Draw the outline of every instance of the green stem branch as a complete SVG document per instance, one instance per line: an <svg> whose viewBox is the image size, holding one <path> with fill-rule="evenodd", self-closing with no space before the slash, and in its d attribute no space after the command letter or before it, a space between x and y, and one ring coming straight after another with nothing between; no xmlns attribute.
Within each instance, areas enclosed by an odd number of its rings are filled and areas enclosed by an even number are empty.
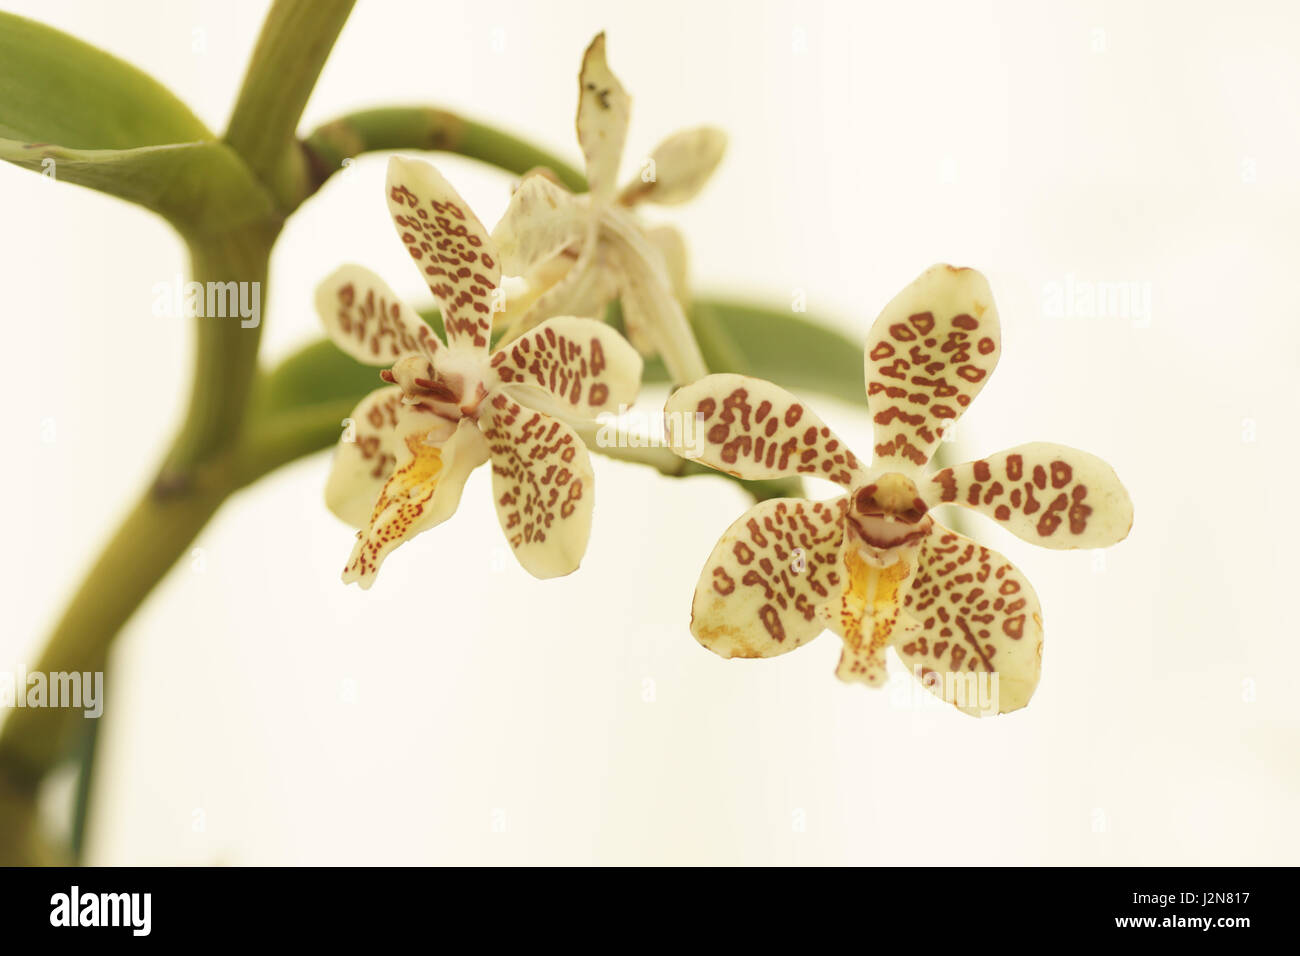
<svg viewBox="0 0 1300 956"><path fill-rule="evenodd" d="M154 486L137 503L98 558L64 612L39 659L36 672L103 672L113 637L208 521L226 495L225 482L204 479L195 482L183 495L169 495ZM74 751L86 718L76 708L24 708L11 710L0 734L0 767L14 789L33 794L45 775Z"/></svg>
<svg viewBox="0 0 1300 956"><path fill-rule="evenodd" d="M104 672L114 637L238 484L235 453L255 376L269 254L308 166L296 144L296 124L326 58L352 6L352 0L277 0L265 23L234 110L226 140L254 174L249 190L270 190L284 209L226 231L193 230L188 236L194 280L219 285L224 303L231 303L228 282L258 303L258 315L198 318L195 380L184 422L156 480L135 505L90 570L56 626L38 662L39 672ZM37 830L36 795L45 776L74 752L85 733L81 712L67 708L25 708L12 711L0 732L0 863L48 862L59 855ZM84 835L86 801L79 801L73 828L79 842Z"/></svg>
<svg viewBox="0 0 1300 956"><path fill-rule="evenodd" d="M287 210L293 208L307 174L307 163L296 148L296 126L327 58L353 6L355 0L276 0L264 23L237 100L225 138Z"/></svg>
<svg viewBox="0 0 1300 956"><path fill-rule="evenodd" d="M235 232L190 242L192 276L205 290L205 302L257 304L256 314L246 318L236 308L233 315L196 318L197 348L188 408L180 431L166 460L158 483L165 489L183 491L191 469L232 447L242 426L254 378L262 325L261 309L267 300L267 276L270 251L279 230L279 222L253 224ZM212 289L221 290L218 297L210 295Z"/></svg>
<svg viewBox="0 0 1300 956"><path fill-rule="evenodd" d="M306 137L302 145L312 171L308 193L313 192L344 165L344 161L368 152L402 150L437 151L456 153L520 175L538 166L549 167L568 188L575 192L584 192L587 188L584 176L564 161L506 132L434 107L413 106L376 108L351 113L323 125Z"/></svg>

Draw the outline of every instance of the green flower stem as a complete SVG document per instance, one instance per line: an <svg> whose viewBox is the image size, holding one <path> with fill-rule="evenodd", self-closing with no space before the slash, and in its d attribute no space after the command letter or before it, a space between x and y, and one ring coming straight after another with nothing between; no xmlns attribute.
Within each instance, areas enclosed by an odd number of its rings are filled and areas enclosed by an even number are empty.
<svg viewBox="0 0 1300 956"><path fill-rule="evenodd" d="M72 828L69 839L71 857L80 863L84 860L88 820L93 791L95 768L104 729L104 714L98 717L83 736L83 751L78 759L79 769L74 796ZM106 670L104 684L108 685L115 678Z"/></svg>
<svg viewBox="0 0 1300 956"><path fill-rule="evenodd" d="M310 191L314 191L349 159L366 152L396 150L445 151L467 156L520 175L535 167L549 167L569 189L575 192L586 192L584 176L564 161L508 133L437 108L414 106L371 109L348 114L318 128L303 140L303 149L314 172Z"/></svg>
<svg viewBox="0 0 1300 956"><path fill-rule="evenodd" d="M238 316L197 318L198 348L194 383L185 420L156 481L147 489L98 558L64 612L40 658L37 671L104 671L115 636L240 481L237 448L255 375L261 324L246 326ZM295 141L296 124L320 70L352 5L351 0L278 0L267 17L225 139L252 172L250 202L264 201L264 188L276 196L283 208L226 230L204 229L202 222L186 230L196 282L255 282L259 303L263 303L270 249L307 176L307 164ZM87 732L81 712L65 708L14 709L0 730L0 851L0 863L51 862L65 855L37 830L36 796L43 779L74 751ZM86 800L79 800L73 831L79 844L84 835ZM83 778L93 762L94 746L82 748Z"/></svg>
<svg viewBox="0 0 1300 956"><path fill-rule="evenodd" d="M244 327L238 316L196 318L198 345L194 380L187 415L157 478L134 507L84 579L52 633L36 667L39 672L104 671L114 637L237 485L232 464L256 367L260 327ZM0 772L13 792L34 800L40 781L75 751L88 728L79 710L64 708L15 709L0 729ZM193 277L200 282L252 282L264 296L269 249L280 224L274 222L190 242ZM93 765L94 747L82 747L84 768ZM73 833L84 834L84 816L74 820ZM0 846L21 841L0 835Z"/></svg>
<svg viewBox="0 0 1300 956"><path fill-rule="evenodd" d="M166 460L158 482L165 489L183 489L191 469L230 448L240 432L254 379L262 326L261 308L267 301L267 278L269 254L280 227L279 221L255 224L232 233L190 241L191 269L195 282L248 283L249 294L255 294L260 307L257 324L240 316L196 318L197 349L188 409L180 432Z"/></svg>
<svg viewBox="0 0 1300 956"><path fill-rule="evenodd" d="M260 327L243 327L241 316L196 318L198 345L194 378L187 415L157 478L134 507L84 579L52 633L37 665L38 672L105 671L113 639L239 482L234 461L255 372ZM34 800L40 781L65 759L81 749L83 776L79 788L89 788L97 737L82 741L92 728L75 708L14 709L0 731L0 772L13 792ZM269 250L280 225L277 221L190 241L192 272L196 282L254 282L264 303ZM85 831L88 800L79 800L72 830L79 849ZM0 849L8 842L31 845L0 834Z"/></svg>
<svg viewBox="0 0 1300 956"><path fill-rule="evenodd" d="M303 194L303 184L308 177L307 162L296 147L296 126L327 58L353 6L355 0L276 0L266 19L251 58L225 138L287 210L294 207Z"/></svg>
<svg viewBox="0 0 1300 956"><path fill-rule="evenodd" d="M0 774L0 865L64 865L70 861L45 836L40 827L37 802L32 788L12 781L6 776Z"/></svg>
<svg viewBox="0 0 1300 956"><path fill-rule="evenodd" d="M197 477L184 494L166 494L155 485L137 502L84 579L55 628L34 670L41 672L103 671L113 637L191 542L229 492L229 483L206 474ZM0 734L0 767L16 788L31 791L75 746L78 731L84 729L85 717L75 708L27 708L11 710Z"/></svg>

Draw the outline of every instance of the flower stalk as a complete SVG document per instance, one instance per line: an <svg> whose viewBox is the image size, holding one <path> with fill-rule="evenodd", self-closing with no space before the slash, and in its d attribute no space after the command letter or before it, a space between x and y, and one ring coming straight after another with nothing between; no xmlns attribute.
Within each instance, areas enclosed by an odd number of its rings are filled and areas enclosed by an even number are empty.
<svg viewBox="0 0 1300 956"><path fill-rule="evenodd" d="M303 150L314 172L312 192L344 166L344 161L369 152L411 150L453 152L519 175L538 167L549 168L567 188L575 192L586 191L586 181L582 174L554 155L499 129L435 107L406 106L370 109L347 114L317 128L302 141Z"/></svg>

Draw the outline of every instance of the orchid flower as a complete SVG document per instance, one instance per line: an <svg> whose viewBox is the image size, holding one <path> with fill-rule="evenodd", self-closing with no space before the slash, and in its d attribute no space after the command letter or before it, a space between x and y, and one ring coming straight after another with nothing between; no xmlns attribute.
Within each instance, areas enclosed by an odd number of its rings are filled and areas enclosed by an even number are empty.
<svg viewBox="0 0 1300 956"><path fill-rule="evenodd" d="M673 393L665 407L670 443L683 455L688 447L707 465L750 480L809 474L838 483L846 492L832 500L770 499L750 509L724 533L705 565L693 600L692 633L705 647L724 657L770 657L795 649L829 628L844 640L837 676L878 686L886 679L885 649L890 646L927 689L968 713L1007 712L1025 706L1039 681L1042 646L1042 609L1029 581L1006 557L938 524L928 511L938 504L959 504L984 514L1026 541L1056 549L1105 547L1124 539L1132 525L1132 502L1110 466L1090 454L1054 444L1032 443L927 475L924 469L947 428L962 414L987 381L1001 352L998 315L987 282L979 272L940 264L926 271L887 305L868 333L864 371L874 431L874 462L868 467L798 398L770 382L733 374L712 375ZM996 706L977 705L974 678L995 684Z"/></svg>
<svg viewBox="0 0 1300 956"><path fill-rule="evenodd" d="M584 421L635 400L642 367L640 355L610 326L588 319L556 316L505 347L489 351L492 311L499 301L500 258L484 227L438 171L426 162L393 158L387 172L388 206L398 233L440 305L446 332L446 343L376 275L357 265L342 266L318 287L315 305L337 347L362 363L387 367L380 377L388 383L361 400L338 447L325 493L328 506L360 531L342 579L369 588L385 558L403 542L447 519L455 511L470 471L490 460L499 522L521 565L539 579L569 574L579 566L589 539L594 479L588 453L577 432L564 419Z"/></svg>
<svg viewBox="0 0 1300 956"><path fill-rule="evenodd" d="M630 98L607 65L603 32L587 47L580 75L577 134L585 158L589 192L576 197L545 174L526 175L493 233L507 275L524 277L527 291L513 298L502 319L508 339L559 313L598 316L615 297L621 301L628 338L645 355L659 354L678 383L692 382L708 373L683 308L689 301L685 248L679 233L669 227L644 228L631 209L643 201L670 205L685 202L698 193L719 163L726 144L725 133L710 126L686 130L667 138L652 154L640 175L618 192L616 182L629 120Z"/></svg>

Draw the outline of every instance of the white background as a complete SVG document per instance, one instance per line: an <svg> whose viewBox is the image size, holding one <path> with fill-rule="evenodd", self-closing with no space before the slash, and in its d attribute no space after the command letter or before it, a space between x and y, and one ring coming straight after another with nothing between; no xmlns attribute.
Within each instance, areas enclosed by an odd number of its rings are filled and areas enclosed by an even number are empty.
<svg viewBox="0 0 1300 956"><path fill-rule="evenodd" d="M725 480L675 481L599 459L594 533L583 569L566 580L535 582L509 557L493 513L486 468L473 476L455 519L396 552L370 593L338 583L353 534L322 507L328 454L298 462L232 500L123 633L113 660L89 858L98 863L1297 863L1300 644L1287 601L1296 588L1295 510L1300 131L1298 18L1293 3L691 3L362 3L343 33L302 120L304 130L352 108L390 103L433 103L496 123L574 159L575 71L592 34L606 28L611 65L635 99L624 174L671 130L708 121L729 130L730 153L703 196L668 216L688 234L697 288L783 304L802 289L810 309L861 340L880 306L933 261L976 266L992 281L1006 346L998 371L958 427L959 455L970 458L1033 439L1077 445L1111 461L1137 504L1132 536L1103 555L1040 551L971 515L965 528L1021 566L1040 595L1047 625L1043 680L1027 711L978 722L916 695L902 671L884 692L837 683L833 635L776 661L724 662L697 646L687 627L694 578L717 537L747 504ZM183 408L194 329L151 314L152 289L186 267L182 247L161 220L114 199L0 167L7 442L0 491L7 503L0 668L34 667L42 637L127 504L149 479ZM223 128L265 7L261 2L6 3L106 48L170 84L215 131ZM339 174L291 220L274 255L263 350L269 361L321 335L310 301L315 283L343 260L368 264L420 305L428 297L390 225L382 198L383 156ZM1047 317L1047 288L1065 280L1150 283L1151 320ZM483 219L494 223L508 201L510 178L460 158L435 158ZM865 412L812 396L812 404L863 454L871 447Z"/></svg>

